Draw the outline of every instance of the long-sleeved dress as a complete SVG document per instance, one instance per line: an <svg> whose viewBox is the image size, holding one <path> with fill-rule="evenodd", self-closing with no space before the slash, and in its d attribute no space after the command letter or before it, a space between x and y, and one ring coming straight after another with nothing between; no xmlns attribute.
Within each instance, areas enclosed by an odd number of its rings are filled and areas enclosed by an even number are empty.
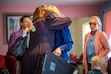
<svg viewBox="0 0 111 74"><path fill-rule="evenodd" d="M42 18L38 19L34 22L34 26L36 27L36 31L35 32L31 32L29 47L26 52L23 58L22 67L22 74L33 74L34 71L36 66L36 60L39 53L45 53L47 51L51 51L51 53L54 49L55 45L55 32L56 30L60 30L62 28L66 26L68 26L72 23L71 22L70 18L67 17L63 18L55 17L52 15L49 16L45 18L47 19Z"/></svg>

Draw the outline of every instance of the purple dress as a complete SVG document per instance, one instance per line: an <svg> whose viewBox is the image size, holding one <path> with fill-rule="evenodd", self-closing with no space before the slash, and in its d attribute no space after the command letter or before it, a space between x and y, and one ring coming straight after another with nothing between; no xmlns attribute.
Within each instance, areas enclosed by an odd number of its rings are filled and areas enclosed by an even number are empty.
<svg viewBox="0 0 111 74"><path fill-rule="evenodd" d="M31 32L30 35L31 35L30 38L29 48L27 50L23 58L22 67L22 74L33 74L34 71L36 66L36 60L39 53L45 53L46 51L50 51L52 52L55 48L54 49L55 45L55 32L56 30L60 30L62 28L66 26L68 26L72 23L71 22L70 18L66 17L64 18L54 17L52 14L50 17L49 15L46 19L42 18L39 19L34 22L34 26L36 27L36 31L35 32Z"/></svg>

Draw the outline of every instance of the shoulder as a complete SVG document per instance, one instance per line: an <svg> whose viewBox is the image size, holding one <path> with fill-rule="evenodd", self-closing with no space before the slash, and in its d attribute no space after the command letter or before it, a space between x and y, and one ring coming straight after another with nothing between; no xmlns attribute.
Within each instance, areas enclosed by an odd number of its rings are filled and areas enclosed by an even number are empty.
<svg viewBox="0 0 111 74"><path fill-rule="evenodd" d="M37 19L32 23L36 24L38 22L44 21L44 18L40 18L38 19Z"/></svg>
<svg viewBox="0 0 111 74"><path fill-rule="evenodd" d="M96 31L97 35L98 33L102 33L104 31L98 30Z"/></svg>
<svg viewBox="0 0 111 74"><path fill-rule="evenodd" d="M106 33L100 30L97 30L97 36L101 36L99 37L105 36L106 38Z"/></svg>
<svg viewBox="0 0 111 74"><path fill-rule="evenodd" d="M84 42L88 42L87 41L90 36L90 31L89 33L85 34L84 41Z"/></svg>
<svg viewBox="0 0 111 74"><path fill-rule="evenodd" d="M10 36L11 37L13 37L17 35L17 32L13 32Z"/></svg>
<svg viewBox="0 0 111 74"><path fill-rule="evenodd" d="M11 37L22 36L23 32L24 31L20 30L15 32L14 32L9 36Z"/></svg>
<svg viewBox="0 0 111 74"><path fill-rule="evenodd" d="M71 21L72 20L68 17L64 17L60 18L62 17L57 17L53 15L49 15L51 16L47 16L46 19L46 20L50 20L48 19L52 20L51 19L56 21L57 20L65 20L63 21L67 20Z"/></svg>
<svg viewBox="0 0 111 74"><path fill-rule="evenodd" d="M64 27L60 30L65 31L69 31L69 30L68 26Z"/></svg>
<svg viewBox="0 0 111 74"><path fill-rule="evenodd" d="M89 37L90 36L90 32L89 32L85 34L85 38Z"/></svg>
<svg viewBox="0 0 111 74"><path fill-rule="evenodd" d="M106 33L100 30L97 30L96 33L99 34L104 34Z"/></svg>
<svg viewBox="0 0 111 74"><path fill-rule="evenodd" d="M59 20L68 21L72 22L70 18L69 17L65 17L61 18L62 17L56 17L55 20Z"/></svg>

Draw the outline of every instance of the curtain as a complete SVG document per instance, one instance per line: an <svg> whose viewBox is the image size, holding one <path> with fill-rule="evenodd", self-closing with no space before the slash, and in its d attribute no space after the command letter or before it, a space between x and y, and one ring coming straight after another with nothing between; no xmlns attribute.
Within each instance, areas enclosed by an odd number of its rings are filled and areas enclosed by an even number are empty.
<svg viewBox="0 0 111 74"><path fill-rule="evenodd" d="M104 23L102 24L104 24L103 28L106 33L108 37L108 40L110 38L111 34L111 8L104 11Z"/></svg>
<svg viewBox="0 0 111 74"><path fill-rule="evenodd" d="M109 42L110 46L111 49L111 8L109 8L105 10L104 13L104 18L103 23L104 21L103 25L104 23L103 27L103 31L104 30L108 37ZM110 51L109 57L111 57L111 53Z"/></svg>

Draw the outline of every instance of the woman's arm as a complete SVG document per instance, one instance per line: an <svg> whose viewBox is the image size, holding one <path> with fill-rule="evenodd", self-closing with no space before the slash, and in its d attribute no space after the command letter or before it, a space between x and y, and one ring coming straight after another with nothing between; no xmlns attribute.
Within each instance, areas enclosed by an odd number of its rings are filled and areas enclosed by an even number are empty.
<svg viewBox="0 0 111 74"><path fill-rule="evenodd" d="M59 30L63 28L64 27L71 25L72 22L70 18L66 17L62 18L58 17L52 17L54 18L46 19L45 23L47 27L48 26L49 29L54 30Z"/></svg>
<svg viewBox="0 0 111 74"><path fill-rule="evenodd" d="M73 41L68 27L65 27L59 31L61 34L61 38L62 42L57 44L61 44L58 46L61 48L62 52L67 52L71 50L73 43ZM57 39L56 41L58 41Z"/></svg>
<svg viewBox="0 0 111 74"><path fill-rule="evenodd" d="M104 56L106 56L110 50L110 48L107 36L105 33L106 32L101 32L100 36L101 34L100 39L103 46L104 51L103 52L101 55Z"/></svg>

